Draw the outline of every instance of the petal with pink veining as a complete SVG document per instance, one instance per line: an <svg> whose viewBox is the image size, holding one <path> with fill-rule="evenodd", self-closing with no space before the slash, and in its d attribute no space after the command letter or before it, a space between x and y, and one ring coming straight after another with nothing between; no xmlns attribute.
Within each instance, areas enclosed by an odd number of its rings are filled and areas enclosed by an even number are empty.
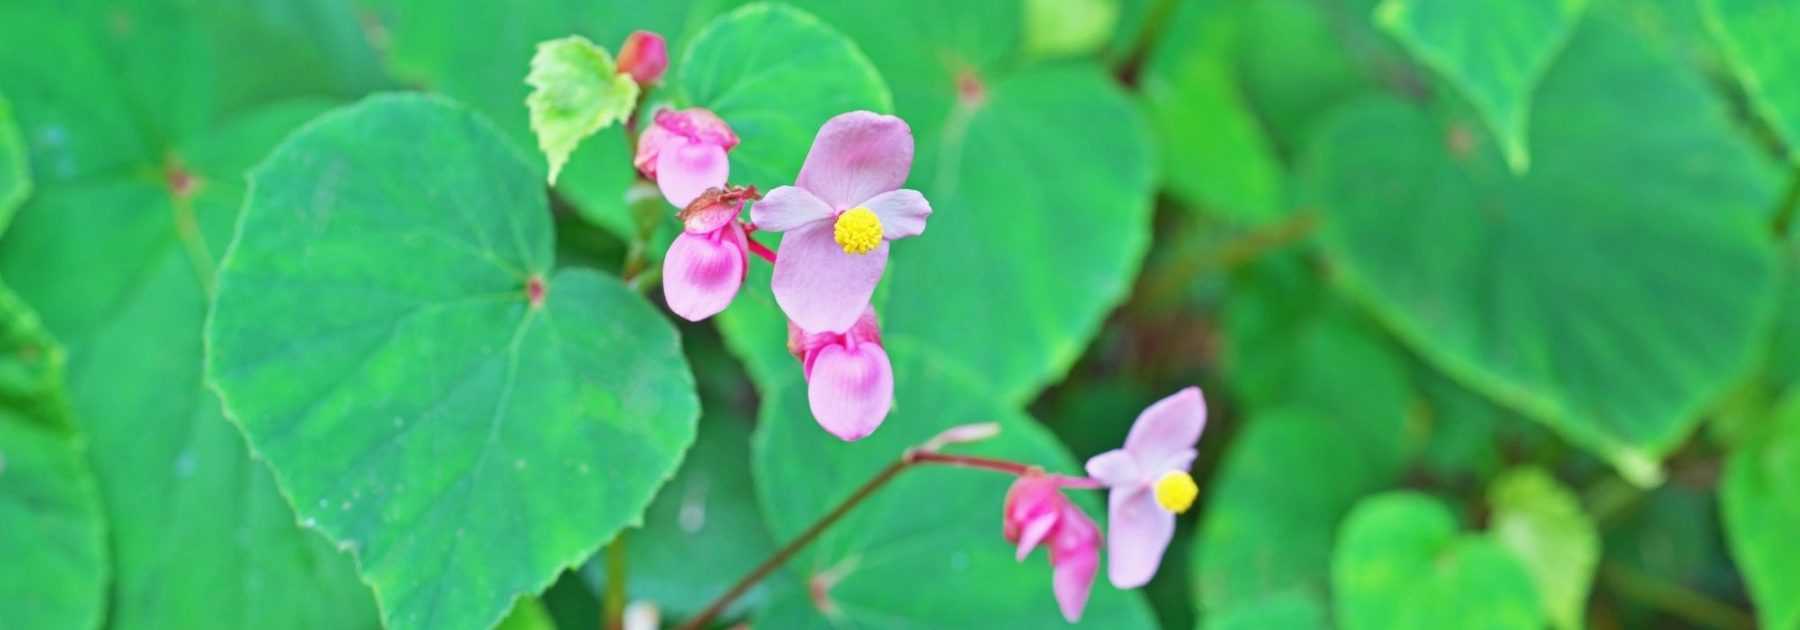
<svg viewBox="0 0 1800 630"><path fill-rule="evenodd" d="M1175 517L1157 504L1154 494L1147 488L1132 489L1115 489L1109 493L1108 573L1110 581L1118 588L1127 589L1142 586L1154 576L1174 531Z"/></svg>
<svg viewBox="0 0 1800 630"><path fill-rule="evenodd" d="M713 144L675 140L664 145L659 151L656 161L656 182L664 197L674 206L684 208L709 188L724 186L729 176L729 164L724 147Z"/></svg>
<svg viewBox="0 0 1800 630"><path fill-rule="evenodd" d="M811 410L819 424L829 432L846 441L858 440L872 433L884 420L892 405L894 383L891 365L885 352L878 344L860 343L853 346L829 345L819 350L808 383L808 394Z"/></svg>
<svg viewBox="0 0 1800 630"><path fill-rule="evenodd" d="M673 312L690 321L700 321L718 313L728 306L738 292L745 274L746 260L744 236L740 227L731 224L709 234L679 233L665 256L663 286L666 301Z"/></svg>
<svg viewBox="0 0 1800 630"><path fill-rule="evenodd" d="M925 230L927 217L933 212L924 196L917 191L909 189L899 189L880 194L868 200L863 204L876 214L882 226L883 239L894 240L920 234Z"/></svg>
<svg viewBox="0 0 1800 630"><path fill-rule="evenodd" d="M806 189L838 211L847 210L879 194L900 188L908 177L914 154L914 142L910 128L901 118L865 111L857 111L838 115L827 121L819 131L796 180L796 185Z"/></svg>
<svg viewBox="0 0 1800 630"><path fill-rule="evenodd" d="M831 218L834 212L827 204L805 190L792 186L780 186L770 191L752 204L750 212L752 221L760 231L786 232L807 224Z"/></svg>
<svg viewBox="0 0 1800 630"><path fill-rule="evenodd" d="M1203 430L1206 417L1205 404L1200 390L1195 387L1188 387L1149 406L1136 419L1125 441L1124 449L1134 457L1147 474L1155 474L1178 467L1184 470L1192 458L1192 450Z"/></svg>
<svg viewBox="0 0 1800 630"><path fill-rule="evenodd" d="M855 324L867 306L884 270L890 244L883 242L867 254L848 254L835 242L832 223L816 222L785 234L778 252L772 278L772 290L781 309L804 330L811 332L843 332Z"/></svg>

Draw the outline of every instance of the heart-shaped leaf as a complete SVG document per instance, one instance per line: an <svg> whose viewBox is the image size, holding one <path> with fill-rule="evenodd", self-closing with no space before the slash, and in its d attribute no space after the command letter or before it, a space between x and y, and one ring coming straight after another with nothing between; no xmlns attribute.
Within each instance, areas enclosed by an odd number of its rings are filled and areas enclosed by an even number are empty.
<svg viewBox="0 0 1800 630"><path fill-rule="evenodd" d="M1440 503L1422 494L1396 491L1360 501L1343 524L1332 562L1332 582L1338 622L1348 630L1398 630L1467 627L1471 624L1495 630L1537 630L1545 623L1530 576L1515 557L1496 541L1481 535L1459 533L1455 518Z"/></svg>
<svg viewBox="0 0 1800 630"><path fill-rule="evenodd" d="M0 608L0 627L23 630L85 629L98 628L104 612L108 569L104 519L99 494L63 390L64 353L50 339L33 312L8 289L0 285L0 532L0 557L5 558L5 568L0 570L0 599L13 604Z"/></svg>
<svg viewBox="0 0 1800 630"><path fill-rule="evenodd" d="M1728 458L1721 484L1720 503L1732 556L1741 568L1762 626L1774 630L1800 629L1800 548L1794 545L1794 533L1800 530L1800 396L1791 396L1774 414L1762 439L1747 440Z"/></svg>
<svg viewBox="0 0 1800 630"><path fill-rule="evenodd" d="M477 628L498 622L516 597L544 589L562 569L579 563L623 527L635 523L693 438L697 408L692 381L673 330L647 303L614 279L578 269L551 273L551 224L539 177L520 152L479 116L443 99L399 95L374 97L320 118L276 149L251 175L252 189L231 248L220 268L218 294L207 330L209 374L255 451L265 458L302 519L355 553L391 628Z"/></svg>
<svg viewBox="0 0 1800 630"><path fill-rule="evenodd" d="M369 590L357 581L349 559L301 528L262 464L250 459L241 435L222 417L216 398L201 382L201 330L215 258L224 249L243 194L242 172L288 131L321 109L314 103L271 105L213 121L219 103L255 103L265 88L278 93L303 88L310 80L275 87L231 80L244 58L263 59L264 68L289 65L288 54L306 55L305 38L283 37L248 42L220 56L222 33L270 33L266 29L234 20L236 8L204 13L147 2L108 7L105 19L41 12L18 3L0 8L0 40L55 55L0 55L0 89L12 95L37 186L0 243L0 271L41 314L46 326L69 347L68 396L89 441L90 458L106 509L113 566L107 622L111 628L242 628L250 618L262 629L371 628L378 624ZM149 74L155 64L156 90L133 88ZM181 64L164 45L178 43L188 55ZM209 128L203 133L177 133L191 126ZM142 102L144 92L155 92L158 103Z"/></svg>
<svg viewBox="0 0 1800 630"><path fill-rule="evenodd" d="M561 168L581 140L608 126L622 121L631 115L639 97L639 88L630 75L619 73L611 54L578 34L539 43L525 81L534 88L526 100L532 128L538 139L538 146L548 157L548 181L554 184Z"/></svg>
<svg viewBox="0 0 1800 630"><path fill-rule="evenodd" d="M1800 38L1795 35L1800 26L1800 6L1788 0L1700 0L1700 4L1707 26L1719 41L1734 72L1743 84L1757 110L1785 142L1789 159L1800 165L1800 60Z"/></svg>
<svg viewBox="0 0 1800 630"><path fill-rule="evenodd" d="M787 564L810 588L790 589L778 597L760 623L780 628L1043 627L1154 628L1150 610L1136 593L1118 591L1100 575L1080 625L1068 626L1061 617L1051 590L1051 573L1042 550L1020 563L997 525L1011 477L986 471L929 466L907 471L847 515ZM1036 463L1053 472L1077 473L1079 467L1048 433L1028 418L996 403L965 370L946 360L921 355L921 345L892 334L885 339L897 365L895 411L875 435L847 444L819 429L811 417L798 366L765 400L753 445L753 463L759 499L778 539L791 539L834 507L903 452L952 426L994 420L1002 427L998 438L953 448L958 452ZM1098 494L1082 493L1075 498L1098 523L1102 516Z"/></svg>
<svg viewBox="0 0 1800 630"><path fill-rule="evenodd" d="M1506 161L1515 172L1525 172L1530 162L1528 139L1531 95L1557 52L1575 29L1587 0L1509 0L1501 2L1436 2L1424 0L1385 0L1376 10L1376 20L1413 53L1468 96L1500 142Z"/></svg>
<svg viewBox="0 0 1800 630"><path fill-rule="evenodd" d="M1489 492L1492 515L1490 526L1493 537L1521 560L1533 579L1545 614L1554 626L1563 630L1579 630L1585 626L1586 602L1600 556L1600 546L1597 529L1592 519L1583 511L1578 497L1549 474L1537 468L1523 468L1509 472L1494 482Z"/></svg>
<svg viewBox="0 0 1800 630"><path fill-rule="evenodd" d="M1775 256L1765 219L1777 195L1767 166L1733 129L1720 102L1686 69L1612 24L1590 19L1546 78L1537 101L1533 131L1540 158L1525 178L1511 177L1483 136L1455 120L1445 124L1393 101L1367 101L1348 109L1320 134L1304 165L1307 202L1324 210L1323 244L1357 295L1428 359L1473 387L1532 415L1609 459L1640 483L1657 477L1656 461L1690 432L1699 410L1747 368L1771 311ZM1683 155L1681 160L1644 160L1643 156Z"/></svg>

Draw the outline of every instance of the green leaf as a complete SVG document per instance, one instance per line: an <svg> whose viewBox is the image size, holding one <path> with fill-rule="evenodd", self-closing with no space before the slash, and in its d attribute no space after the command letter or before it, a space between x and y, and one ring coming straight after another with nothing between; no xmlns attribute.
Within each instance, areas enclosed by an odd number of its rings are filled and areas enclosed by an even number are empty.
<svg viewBox="0 0 1800 630"><path fill-rule="evenodd" d="M694 37L674 68L675 84L691 105L708 108L730 125L741 141L730 153L732 183L752 184L766 190L793 182L819 128L832 116L854 110L893 111L892 97L880 74L855 43L811 15L783 5L760 3L746 6L715 19Z"/></svg>
<svg viewBox="0 0 1800 630"><path fill-rule="evenodd" d="M1290 157L1304 147L1328 113L1354 97L1377 90L1378 78L1370 66L1379 66L1364 59L1367 50L1375 47L1366 35L1375 31L1365 12L1352 16L1341 15L1367 0L1344 3L1313 0L1262 0L1243 4L1238 14L1237 73L1246 96L1261 120L1267 121L1266 134L1284 157Z"/></svg>
<svg viewBox="0 0 1800 630"><path fill-rule="evenodd" d="M1757 111L1785 142L1788 158L1796 164L1800 164L1800 60L1800 38L1795 35L1800 29L1800 6L1788 0L1701 0L1699 4L1708 28L1718 40L1731 69L1743 85Z"/></svg>
<svg viewBox="0 0 1800 630"><path fill-rule="evenodd" d="M581 141L602 129L625 120L631 115L637 104L640 89L630 75L619 72L611 54L578 34L539 43L525 80L534 89L525 101L530 113L530 124L538 140L538 146L548 158L548 181L553 185L561 168Z"/></svg>
<svg viewBox="0 0 1800 630"><path fill-rule="evenodd" d="M862 628L961 627L1052 627L1151 628L1155 621L1140 595L1115 589L1100 575L1080 624L1065 625L1051 591L1051 573L1043 550L1019 563L997 525L1011 477L986 471L925 466L907 471L866 500L787 564L806 583L820 587L819 599L810 598L808 589L788 589L758 624L782 628L850 626ZM1000 422L1002 433L989 441L952 447L956 452L1036 463L1053 472L1076 473L1080 468L1049 434L1029 418L994 401L966 371L945 360L921 354L923 347L902 336L888 335L887 347L896 360L896 407L881 429L864 440L845 444L818 427L808 410L805 387L796 364L790 378L767 394L751 451L759 499L778 539L792 539L907 449L955 425L986 421ZM1084 492L1075 497L1090 516L1101 522L1100 495ZM823 613L814 601L826 602Z"/></svg>
<svg viewBox="0 0 1800 630"><path fill-rule="evenodd" d="M1492 536L1520 560L1534 581L1541 606L1552 625L1563 630L1581 630L1584 626L1585 608L1600 554L1600 546L1596 524L1583 510L1578 497L1549 474L1537 468L1514 469L1493 483L1488 494L1492 513L1490 528Z"/></svg>
<svg viewBox="0 0 1800 630"><path fill-rule="evenodd" d="M1338 622L1347 630L1397 630L1460 627L1535 630L1545 623L1529 573L1499 542L1483 536L1458 532L1456 520L1440 502L1414 492L1392 492L1360 501L1343 525L1333 557L1332 580Z"/></svg>
<svg viewBox="0 0 1800 630"><path fill-rule="evenodd" d="M495 626L495 630L556 630L556 626L544 604L538 599L534 597L526 597L518 600L506 617Z"/></svg>
<svg viewBox="0 0 1800 630"><path fill-rule="evenodd" d="M1345 448L1348 430L1343 423L1296 411L1274 411L1254 417L1233 443L1214 481L1193 552L1195 598L1204 616L1231 614L1283 593L1295 593L1323 605L1330 572L1333 543L1340 522L1360 496L1385 488L1394 481L1394 470L1384 471L1364 449Z"/></svg>
<svg viewBox="0 0 1800 630"><path fill-rule="evenodd" d="M26 200L31 188L29 166L26 148L15 123L10 102L0 95L0 235L4 233L18 207Z"/></svg>
<svg viewBox="0 0 1800 630"><path fill-rule="evenodd" d="M530 89L519 77L528 67L538 41L578 34L595 42L616 45L634 30L650 30L666 36L670 51L677 51L708 19L742 0L660 0L653 2L596 2L592 0L559 0L517 3L507 2L447 3L436 0L369 0L372 21L389 37L388 60L393 72L430 89L450 96L489 117L521 151L536 147L524 101ZM572 152L557 179L556 191L571 202L581 217L630 243L640 233L627 202L627 191L635 179L631 149L620 126L599 132ZM535 159L532 166L543 176L546 172ZM655 102L659 95L652 92L648 101ZM676 61L669 70L680 72Z"/></svg>
<svg viewBox="0 0 1800 630"><path fill-rule="evenodd" d="M1638 483L1657 478L1657 461L1694 428L1700 410L1748 368L1773 304L1775 254L1765 217L1776 195L1768 167L1732 128L1724 110L1697 77L1611 24L1590 20L1543 82L1533 128L1540 158L1528 177L1511 177L1482 135L1454 119L1442 122L1391 100L1366 101L1344 111L1318 138L1304 165L1307 202L1325 210L1322 243L1354 293L1425 357L1471 387L1546 422L1572 440L1604 456ZM1644 160L1643 156L1673 156L1681 160Z"/></svg>
<svg viewBox="0 0 1800 630"><path fill-rule="evenodd" d="M1587 0L1510 0L1502 2L1438 2L1427 0L1384 0L1376 10L1375 20L1420 59L1451 82L1471 100L1501 144L1506 161L1514 172L1525 173L1530 163L1528 139L1532 93L1579 20Z"/></svg>
<svg viewBox="0 0 1800 630"><path fill-rule="evenodd" d="M1163 163L1168 187L1185 202L1245 223L1262 223L1286 214L1283 168L1246 98L1241 94L1234 64L1239 43L1237 13L1216 2L1188 2L1180 5L1145 64L1140 83L1162 145Z"/></svg>
<svg viewBox="0 0 1800 630"><path fill-rule="evenodd" d="M243 171L283 134L320 109L303 102L255 109L219 121L208 132L172 136L169 131L197 123L176 112L212 112L211 103L255 96L214 82L212 57L201 55L176 63L157 45L162 35L190 33L195 26L158 13L160 4L115 6L110 19L81 20L14 4L0 9L0 39L24 48L58 51L56 55L0 55L0 90L12 96L37 187L0 243L0 271L42 315L46 326L68 346L70 403L89 439L90 458L106 510L113 563L108 622L112 628L241 628L252 618L262 628L372 628L377 622L368 589L356 581L349 559L297 526L294 514L201 381L201 331L214 257L222 252L241 199ZM165 101L139 103L139 91L120 89L154 61ZM199 21L201 11L173 15Z"/></svg>
<svg viewBox="0 0 1800 630"><path fill-rule="evenodd" d="M1720 489L1720 503L1731 554L1742 571L1762 627L1777 630L1800 629L1800 549L1794 545L1794 532L1800 531L1800 396L1790 396L1770 420L1770 434L1759 440L1748 440L1728 457Z"/></svg>
<svg viewBox="0 0 1800 630"><path fill-rule="evenodd" d="M1083 55L1097 50L1112 38L1115 25L1119 22L1121 0L1024 0L1023 5L1025 23L1023 31L1025 52L1034 57L1045 58Z"/></svg>
<svg viewBox="0 0 1800 630"><path fill-rule="evenodd" d="M375 588L388 628L470 628L497 623L518 596L540 592L564 568L578 564L625 525L634 524L693 438L697 407L691 378L671 325L617 280L579 269L551 273L551 222L540 180L520 152L478 115L441 99L411 95L377 96L320 118L282 144L251 175L252 189L231 248L220 268L218 293L207 329L208 374L255 451L266 460L301 518L356 555L363 578Z"/></svg>
<svg viewBox="0 0 1800 630"><path fill-rule="evenodd" d="M1201 627L1207 630L1324 630L1328 627L1326 610L1318 599L1296 592L1287 592L1269 596L1250 604L1234 608L1225 613L1207 617Z"/></svg>
<svg viewBox="0 0 1800 630"><path fill-rule="evenodd" d="M63 387L64 353L47 335L34 313L8 289L0 285L0 532L0 556L6 559L0 571L0 599L13 604L0 609L0 627L19 630L84 629L98 628L103 617L108 573L105 521L100 498L79 434L75 431Z"/></svg>
<svg viewBox="0 0 1800 630"><path fill-rule="evenodd" d="M698 436L677 474L667 483L645 513L643 527L626 532L629 599L653 602L667 619L681 619L698 613L776 550L775 543L757 509L752 483L749 445L751 421L747 410L740 414L723 401L703 400L707 415L700 421ZM762 606L773 579L753 587L725 613L730 617ZM587 564L582 573L595 592L604 592L606 564L603 552ZM704 558L703 570L695 561Z"/></svg>

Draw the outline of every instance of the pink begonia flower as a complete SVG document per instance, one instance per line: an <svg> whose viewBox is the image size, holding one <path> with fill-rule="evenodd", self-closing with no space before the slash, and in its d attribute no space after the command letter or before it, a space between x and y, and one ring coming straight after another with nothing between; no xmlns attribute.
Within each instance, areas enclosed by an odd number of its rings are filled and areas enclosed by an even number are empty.
<svg viewBox="0 0 1800 630"><path fill-rule="evenodd" d="M1008 490L1003 510L1003 535L1017 546L1016 558L1022 561L1040 543L1048 541L1054 594L1064 618L1072 623L1081 619L1099 564L1100 531L1090 519L1060 492L1065 480L1056 476L1029 474L1020 477Z"/></svg>
<svg viewBox="0 0 1800 630"><path fill-rule="evenodd" d="M668 65L666 42L662 36L654 32L639 30L630 34L621 45L617 61L617 70L631 75L634 81L641 86L647 86L660 80Z"/></svg>
<svg viewBox="0 0 1800 630"><path fill-rule="evenodd" d="M1201 391L1190 386L1147 407L1134 422L1122 448L1097 455L1085 464L1089 475L1109 488L1109 579L1118 588L1133 588L1144 585L1154 576L1173 533L1176 515L1190 508L1199 491L1188 470L1197 454L1194 448L1204 428L1206 411Z"/></svg>
<svg viewBox="0 0 1800 630"><path fill-rule="evenodd" d="M726 123L705 108L691 108L684 110L659 110L639 138L633 165L647 178L656 182L660 191L671 204L684 208L708 189L725 186L729 173L727 152L736 146L739 140Z"/></svg>
<svg viewBox="0 0 1800 630"><path fill-rule="evenodd" d="M845 441L854 441L870 435L885 419L892 406L894 382L892 367L882 344L874 309L865 307L862 315L844 332L808 332L793 322L789 323L789 351L802 361L804 375L807 382L810 408L817 422L827 431Z"/></svg>
<svg viewBox="0 0 1800 630"><path fill-rule="evenodd" d="M914 142L908 124L896 117L860 111L838 115L821 126L794 185L777 187L750 208L752 221L759 230L786 232L773 270L772 289L778 303L787 316L808 331L845 331L862 313L884 271L890 241L923 233L931 208L920 192L901 188L908 176L914 153Z"/></svg>
<svg viewBox="0 0 1800 630"><path fill-rule="evenodd" d="M728 306L737 293L747 272L747 235L738 217L745 202L756 197L755 188L732 187L725 189L709 189L677 215L683 224L683 231L672 243L665 257L663 285L665 300L673 312L690 321L700 321L718 313Z"/></svg>

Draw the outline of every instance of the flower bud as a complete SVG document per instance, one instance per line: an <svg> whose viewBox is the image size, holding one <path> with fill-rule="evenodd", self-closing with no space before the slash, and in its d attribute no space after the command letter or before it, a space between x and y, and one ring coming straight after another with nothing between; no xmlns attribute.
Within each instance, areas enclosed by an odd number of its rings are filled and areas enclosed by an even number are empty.
<svg viewBox="0 0 1800 630"><path fill-rule="evenodd" d="M658 82L666 70L668 62L665 38L655 33L641 30L630 34L621 46L616 65L620 71L629 74L638 85L645 86Z"/></svg>

